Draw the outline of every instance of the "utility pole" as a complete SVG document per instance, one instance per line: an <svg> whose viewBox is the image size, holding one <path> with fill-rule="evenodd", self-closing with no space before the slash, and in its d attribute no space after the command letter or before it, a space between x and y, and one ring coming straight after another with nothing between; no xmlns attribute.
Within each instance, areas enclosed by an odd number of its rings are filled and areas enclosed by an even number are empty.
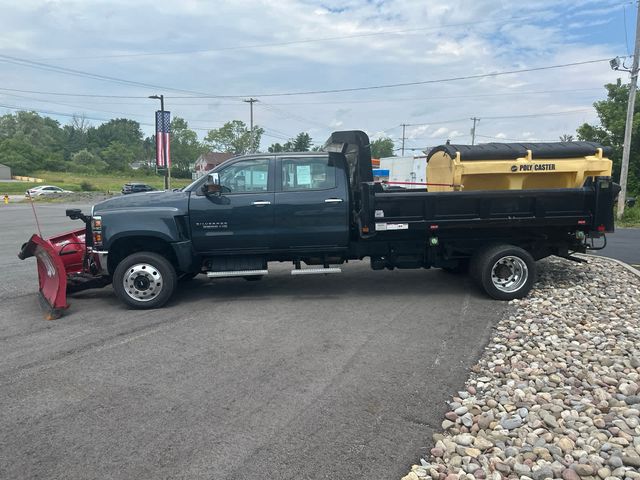
<svg viewBox="0 0 640 480"><path fill-rule="evenodd" d="M620 220L624 212L625 207L629 162L633 124L633 120L639 67L640 43L640 4L638 2L635 44L630 83L628 101L625 129L623 147L622 163L621 167L620 182L621 190L618 197L617 216Z"/></svg>
<svg viewBox="0 0 640 480"><path fill-rule="evenodd" d="M405 157L404 156L405 152L405 138L406 140L405 130L408 125L409 124L401 124L402 128L402 143L401 156Z"/></svg>
<svg viewBox="0 0 640 480"><path fill-rule="evenodd" d="M472 138L471 144L473 145L475 144L476 128L476 123L480 121L480 118L474 117L470 118L473 122L473 126L471 130L471 140Z"/></svg>
<svg viewBox="0 0 640 480"><path fill-rule="evenodd" d="M250 105L250 131L251 145L250 147L252 151L252 154L254 150L255 150L253 145L254 141L254 136L253 115L253 105L254 103L259 101L260 100L254 98L250 98L248 99L244 99L243 102L251 104Z"/></svg>

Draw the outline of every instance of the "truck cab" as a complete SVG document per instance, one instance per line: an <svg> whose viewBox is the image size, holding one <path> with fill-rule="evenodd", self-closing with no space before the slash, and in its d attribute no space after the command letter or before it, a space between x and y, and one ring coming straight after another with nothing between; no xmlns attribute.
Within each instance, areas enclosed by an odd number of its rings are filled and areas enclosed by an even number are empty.
<svg viewBox="0 0 640 480"><path fill-rule="evenodd" d="M298 251L308 253L347 250L349 238L349 192L346 167L343 157L322 152L292 153L242 156L226 162L185 189L189 194L189 227L194 252L204 255L222 255L226 253L271 254L282 252Z"/></svg>

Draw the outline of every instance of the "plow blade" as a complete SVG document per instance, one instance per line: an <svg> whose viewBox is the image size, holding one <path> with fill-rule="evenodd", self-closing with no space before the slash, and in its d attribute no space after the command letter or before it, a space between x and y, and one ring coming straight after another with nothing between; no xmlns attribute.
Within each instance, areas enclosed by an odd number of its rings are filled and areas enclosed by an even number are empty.
<svg viewBox="0 0 640 480"><path fill-rule="evenodd" d="M45 310L45 319L52 320L59 318L67 307L67 272L63 261L53 245L39 236L34 234L27 243L23 245L18 257L24 259L35 256L37 261L37 265L39 282L39 294L41 302Z"/></svg>

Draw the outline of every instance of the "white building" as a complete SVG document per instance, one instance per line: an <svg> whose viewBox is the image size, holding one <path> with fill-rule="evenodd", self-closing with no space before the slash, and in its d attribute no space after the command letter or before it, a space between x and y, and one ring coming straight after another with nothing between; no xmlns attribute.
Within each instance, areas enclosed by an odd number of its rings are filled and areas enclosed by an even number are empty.
<svg viewBox="0 0 640 480"><path fill-rule="evenodd" d="M0 180L11 180L12 178L11 172L11 168L8 166L1 164L0 165Z"/></svg>

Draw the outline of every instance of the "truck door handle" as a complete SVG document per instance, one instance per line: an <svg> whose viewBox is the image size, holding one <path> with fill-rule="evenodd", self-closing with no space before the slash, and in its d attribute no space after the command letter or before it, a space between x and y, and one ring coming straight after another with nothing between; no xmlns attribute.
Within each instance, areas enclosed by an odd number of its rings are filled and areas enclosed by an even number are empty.
<svg viewBox="0 0 640 480"><path fill-rule="evenodd" d="M252 202L252 205L260 207L261 206L269 205L272 203L269 201L256 201Z"/></svg>
<svg viewBox="0 0 640 480"><path fill-rule="evenodd" d="M340 203L344 201L340 198L329 198L324 200L325 203Z"/></svg>

